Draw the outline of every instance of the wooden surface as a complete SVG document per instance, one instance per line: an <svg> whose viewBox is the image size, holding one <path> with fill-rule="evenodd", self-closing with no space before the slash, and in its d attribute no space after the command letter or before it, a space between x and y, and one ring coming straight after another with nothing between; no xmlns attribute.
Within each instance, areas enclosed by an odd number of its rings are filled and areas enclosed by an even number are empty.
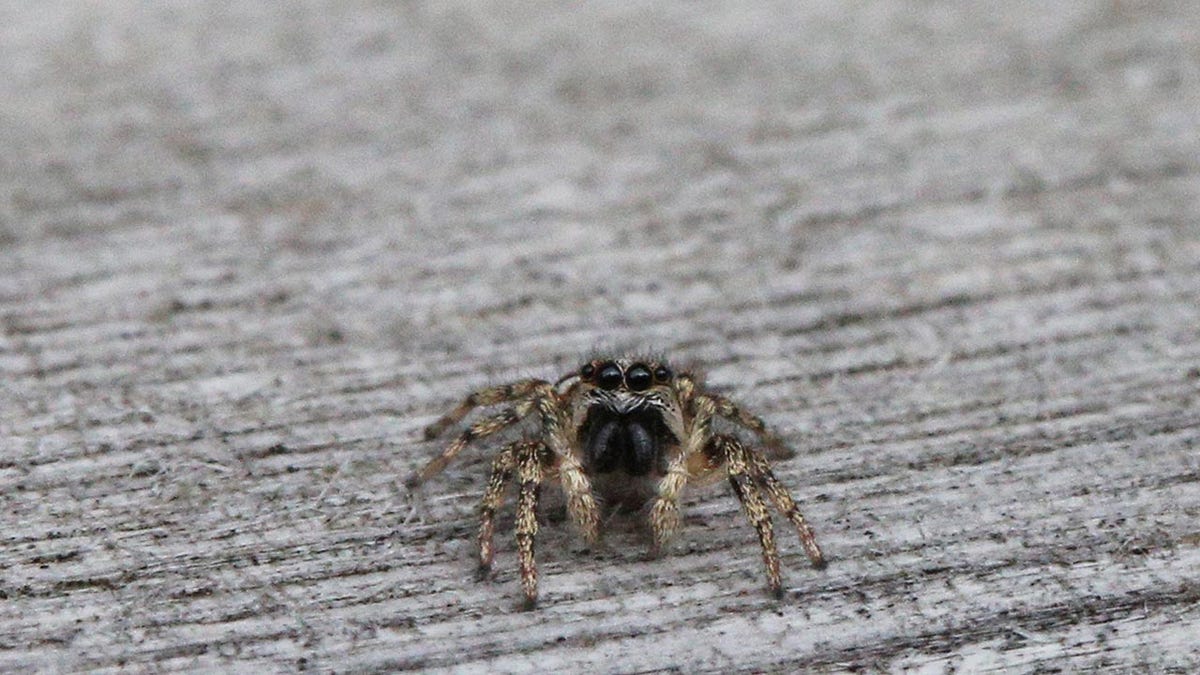
<svg viewBox="0 0 1200 675"><path fill-rule="evenodd" d="M0 671L143 670L298 671L587 669L602 672L832 669L1031 670L1060 667L1194 671L1200 667L1200 409L1200 15L1192 2L814 2L477 3L473 2L141 3L3 3L0 17ZM755 536L723 483L688 493L685 528L671 556L651 561L636 521L612 520L604 546L587 551L566 524L547 518L540 539L543 608L522 614L507 517L494 582L473 581L475 513L490 453L473 450L415 499L401 480L442 446L420 440L420 429L472 388L525 375L557 377L595 346L652 348L705 369L713 386L766 417L799 451L780 465L831 560L817 573L780 522L788 597L778 605L766 596Z"/></svg>

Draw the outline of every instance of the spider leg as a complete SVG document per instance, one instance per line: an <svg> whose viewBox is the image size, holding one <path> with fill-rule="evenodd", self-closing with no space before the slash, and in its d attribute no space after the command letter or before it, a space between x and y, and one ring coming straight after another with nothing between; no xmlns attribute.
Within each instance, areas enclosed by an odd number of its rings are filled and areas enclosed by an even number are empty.
<svg viewBox="0 0 1200 675"><path fill-rule="evenodd" d="M788 458L795 454L778 435L771 431L760 417L747 412L725 397L717 394L705 394L705 396L712 399L716 408L716 414L732 421L753 432L772 453L776 458Z"/></svg>
<svg viewBox="0 0 1200 675"><path fill-rule="evenodd" d="M539 398L537 402L542 419L543 440L555 454L560 480L567 499L568 513L579 529L584 539L591 545L598 540L599 526L599 508L593 492L591 482L584 470L577 444L571 440L570 425L561 398L555 395Z"/></svg>
<svg viewBox="0 0 1200 675"><path fill-rule="evenodd" d="M794 525L807 555L815 568L822 569L826 566L826 561L822 552L815 539L814 534L786 487L774 475L765 457L759 452L753 449L747 449L746 453L756 482L761 485L775 505Z"/></svg>
<svg viewBox="0 0 1200 675"><path fill-rule="evenodd" d="M542 379L527 379L511 383L482 389L469 394L461 403L448 413L425 428L424 435L426 440L431 440L443 433L446 429L460 421L476 407L492 405L526 398L539 389L549 385Z"/></svg>
<svg viewBox="0 0 1200 675"><path fill-rule="evenodd" d="M524 609L532 609L536 606L538 591L538 576L534 554L535 542L538 526L536 510L542 477L542 457L538 457L545 446L542 442L524 443L518 452L517 467L519 479L519 490L517 506L516 535L520 567L521 584L525 595Z"/></svg>
<svg viewBox="0 0 1200 675"><path fill-rule="evenodd" d="M507 409L496 415L479 420L465 430L438 456L429 461L421 470L411 475L406 481L406 485L410 488L416 487L442 471L457 454L473 441L496 433L519 422L532 411L534 403L530 401L523 401L513 408Z"/></svg>
<svg viewBox="0 0 1200 675"><path fill-rule="evenodd" d="M521 449L523 442L517 441L504 446L494 460L488 486L480 505L480 528L478 538L480 553L479 577L484 577L490 569L494 558L495 550L493 543L495 513L502 505L506 491L517 465L517 456Z"/></svg>
<svg viewBox="0 0 1200 675"><path fill-rule="evenodd" d="M769 589L777 598L782 597L782 588L780 572L780 558L775 541L771 518L756 481L749 451L734 436L718 435L713 438L710 447L715 454L724 456L730 484L757 532L762 551Z"/></svg>
<svg viewBox="0 0 1200 675"><path fill-rule="evenodd" d="M677 453L669 461L666 473L660 480L658 486L658 496L650 512L650 520L654 540L653 545L655 554L661 554L679 527L680 517L679 501L690 476L688 466L694 455L703 451L711 436L711 429L715 408L713 400L701 394L694 399L691 423L687 435Z"/></svg>

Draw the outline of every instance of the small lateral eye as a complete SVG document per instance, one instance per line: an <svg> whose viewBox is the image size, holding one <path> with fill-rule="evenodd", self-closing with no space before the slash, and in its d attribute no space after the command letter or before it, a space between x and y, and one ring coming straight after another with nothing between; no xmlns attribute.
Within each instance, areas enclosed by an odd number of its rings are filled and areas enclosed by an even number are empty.
<svg viewBox="0 0 1200 675"><path fill-rule="evenodd" d="M673 374L671 370L664 366L659 366L655 368L653 376L656 382L663 383L669 382Z"/></svg>
<svg viewBox="0 0 1200 675"><path fill-rule="evenodd" d="M607 362L601 366L596 377L598 385L602 388L608 390L615 389L621 385L623 379L622 374L619 368L615 363Z"/></svg>
<svg viewBox="0 0 1200 675"><path fill-rule="evenodd" d="M579 374L582 379L589 382L594 375L595 375L596 369L593 363L586 363L580 369Z"/></svg>
<svg viewBox="0 0 1200 675"><path fill-rule="evenodd" d="M652 375L649 369L645 365L639 364L635 364L629 368L625 375L626 382L630 390L637 391L641 391L646 389L652 384Z"/></svg>

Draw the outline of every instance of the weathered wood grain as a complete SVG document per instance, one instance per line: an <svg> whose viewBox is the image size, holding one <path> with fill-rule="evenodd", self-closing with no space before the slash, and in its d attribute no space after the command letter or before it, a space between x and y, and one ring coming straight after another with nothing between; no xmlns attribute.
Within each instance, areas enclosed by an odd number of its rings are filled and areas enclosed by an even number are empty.
<svg viewBox="0 0 1200 675"><path fill-rule="evenodd" d="M1189 2L819 2L800 3L244 3L4 3L0 37L0 671L551 669L704 672L923 668L954 671L1111 668L1187 672L1200 668L1200 453L1200 15ZM712 385L766 416L800 452L777 469L793 488L832 561L816 573L783 526L786 601L766 597L754 533L724 485L689 492L684 530L671 556L651 561L635 521L614 520L600 549L589 550L553 518L541 528L542 608L521 614L514 548L503 518L495 581L474 582L474 511L490 455L473 450L416 498L401 479L441 447L421 440L420 429L472 388L524 375L557 376L596 346L657 349L705 369Z"/></svg>

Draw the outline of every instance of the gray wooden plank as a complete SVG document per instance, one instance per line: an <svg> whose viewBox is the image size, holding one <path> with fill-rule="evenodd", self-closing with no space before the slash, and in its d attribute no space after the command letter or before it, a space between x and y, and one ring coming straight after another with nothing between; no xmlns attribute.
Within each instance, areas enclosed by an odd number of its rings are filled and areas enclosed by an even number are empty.
<svg viewBox="0 0 1200 675"><path fill-rule="evenodd" d="M1200 17L1187 2L698 4L324 3L143 3L0 3L0 500L0 671L265 670L660 671L1195 669L1198 592L1200 317ZM706 372L710 385L763 414L800 452L779 464L832 560L816 573L781 527L787 597L779 604L765 596L754 534L722 485L688 492L685 527L670 556L650 560L636 519L614 518L600 547L589 551L548 506L539 546L543 601L537 612L519 613L513 543L502 535L495 581L473 581L474 514L489 454L476 449L415 496L401 479L439 449L420 430L472 388L524 376L556 376L596 349L657 349Z"/></svg>

